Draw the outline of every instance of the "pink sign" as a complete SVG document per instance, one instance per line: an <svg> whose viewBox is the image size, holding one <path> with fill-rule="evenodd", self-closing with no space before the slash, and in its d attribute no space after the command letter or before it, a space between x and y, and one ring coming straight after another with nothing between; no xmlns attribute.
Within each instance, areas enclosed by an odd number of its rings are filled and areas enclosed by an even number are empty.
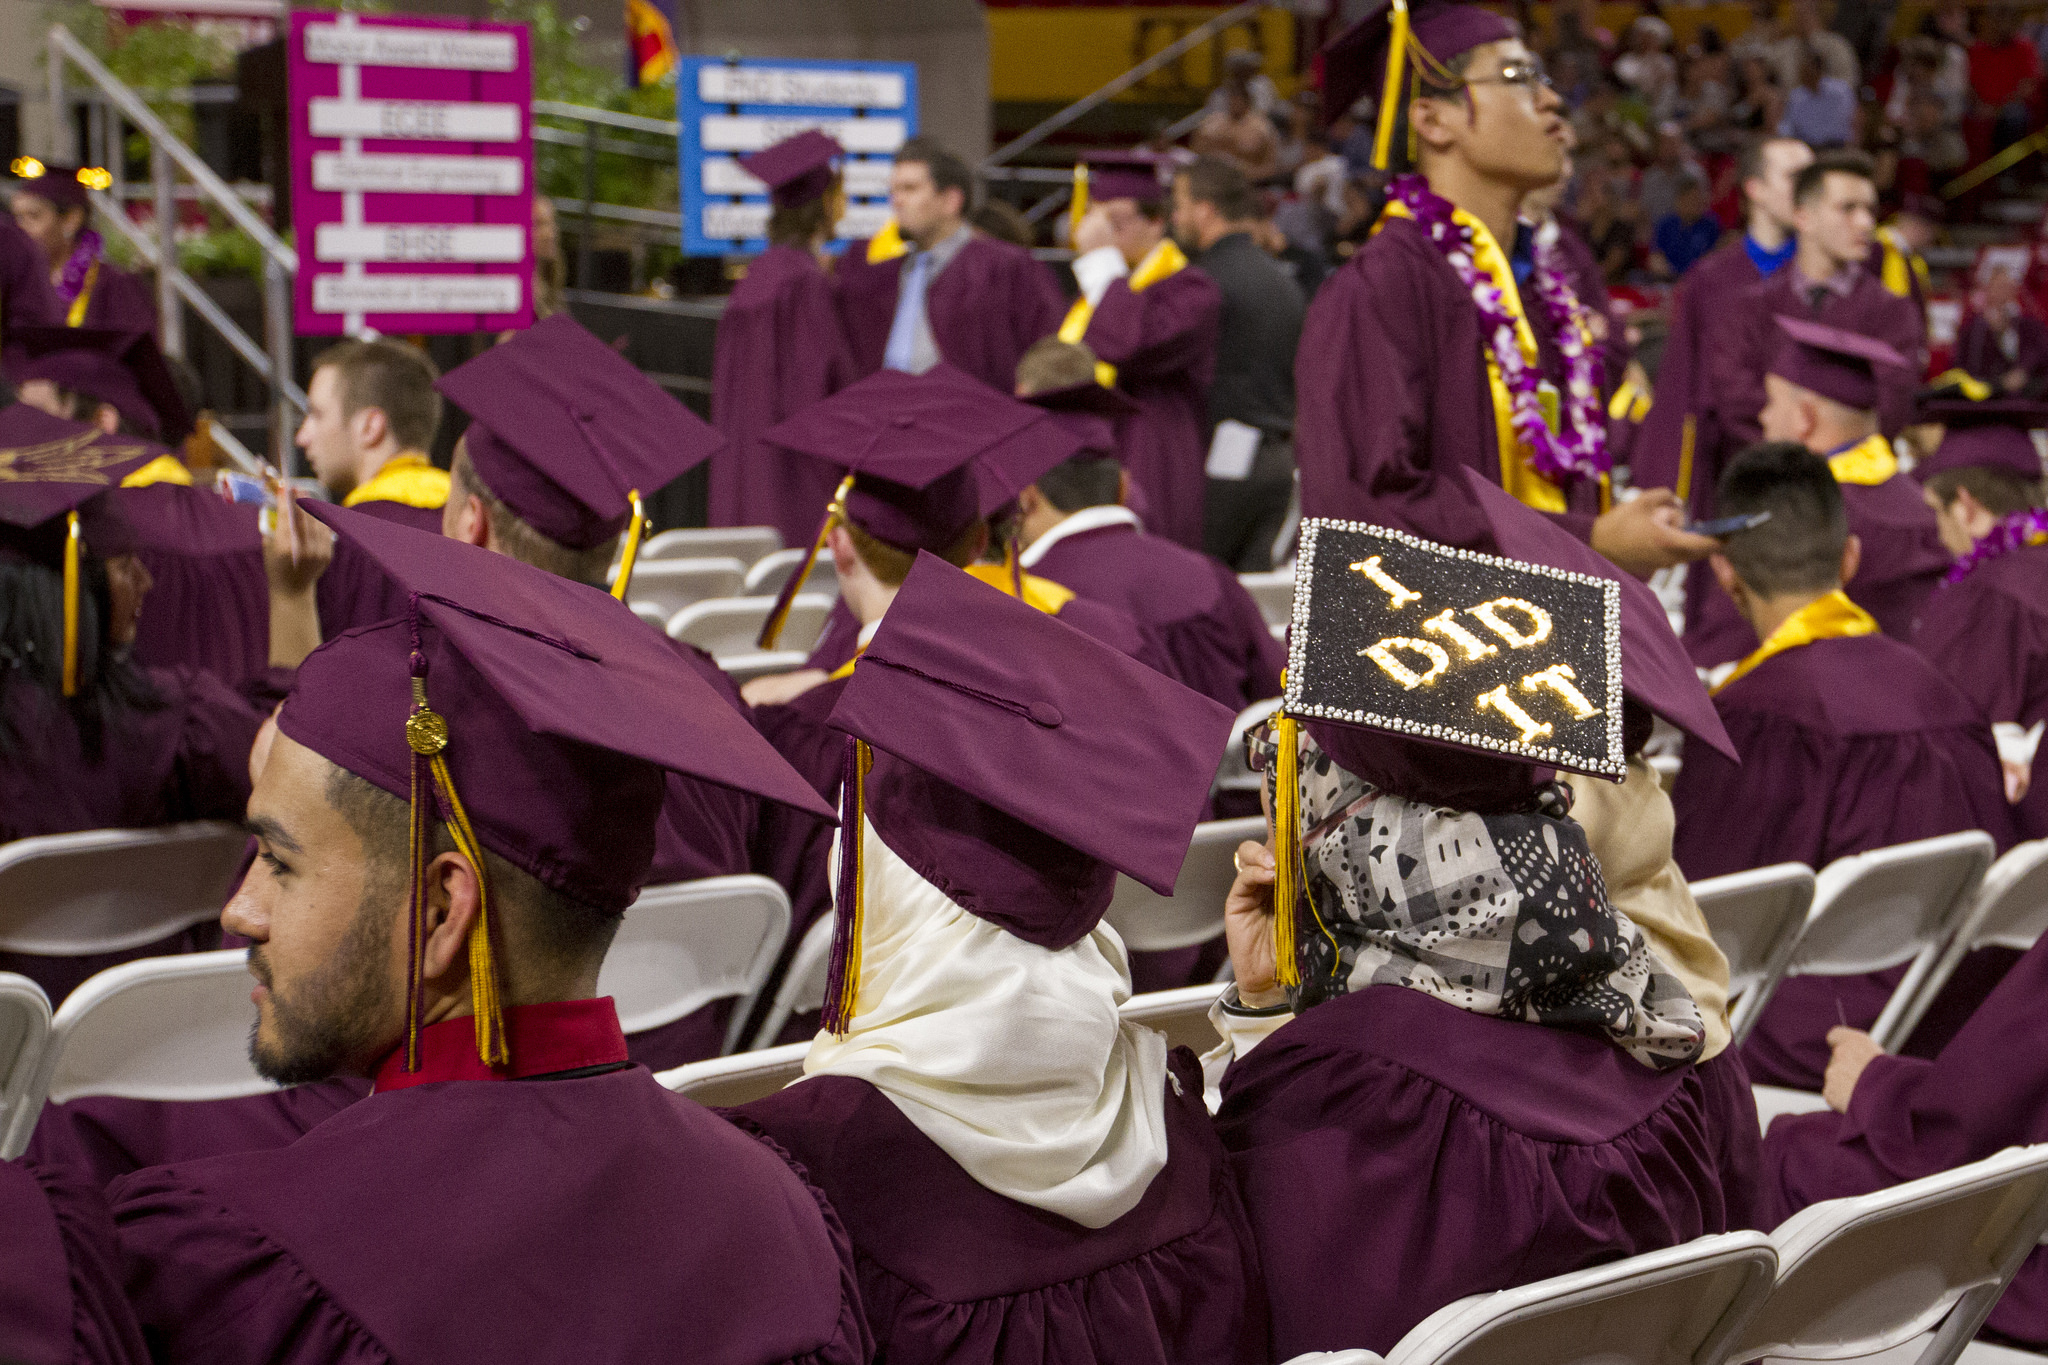
<svg viewBox="0 0 2048 1365"><path fill-rule="evenodd" d="M420 16L380 16L298 10L292 13L289 55L293 221L300 264L296 287L296 331L312 335L492 331L526 326L531 320L533 176L530 51L525 26Z"/></svg>

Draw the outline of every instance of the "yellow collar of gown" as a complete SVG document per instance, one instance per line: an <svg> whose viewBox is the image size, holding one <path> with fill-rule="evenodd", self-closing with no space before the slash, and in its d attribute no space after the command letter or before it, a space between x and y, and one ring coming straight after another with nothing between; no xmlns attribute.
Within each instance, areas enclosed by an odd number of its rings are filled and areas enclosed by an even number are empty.
<svg viewBox="0 0 2048 1365"><path fill-rule="evenodd" d="M1713 690L1717 694L1775 655L1825 639L1857 637L1877 633L1879 628L1874 618L1853 602L1844 591L1837 589L1802 608L1784 621L1759 648L1743 659L1732 673Z"/></svg>
<svg viewBox="0 0 2048 1365"><path fill-rule="evenodd" d="M1538 355L1535 335L1527 319L1511 263L1494 236L1483 222L1461 208L1452 207L1453 223L1470 230L1473 262L1476 268L1486 274L1502 295L1503 304L1515 320L1517 344L1526 363L1535 364ZM1413 219L1405 204L1390 199L1372 230L1375 236L1389 218Z"/></svg>
<svg viewBox="0 0 2048 1365"><path fill-rule="evenodd" d="M1190 262L1173 238L1168 237L1161 240L1126 278L1127 287L1138 293L1185 268ZM1083 340L1092 321L1093 305L1084 294L1075 300L1057 332L1058 340L1074 344ZM1097 361L1096 378L1103 387L1115 387L1116 368L1107 362Z"/></svg>
<svg viewBox="0 0 2048 1365"><path fill-rule="evenodd" d="M1828 464L1838 483L1862 486L1874 486L1884 483L1899 472L1899 463L1889 440L1880 434L1875 434L1852 446L1829 457Z"/></svg>
<svg viewBox="0 0 2048 1365"><path fill-rule="evenodd" d="M1053 581L1025 572L1023 579L1023 602L1049 615L1056 615L1079 594ZM1011 567L1001 564L977 563L968 567L966 572L983 582L998 588L1007 595L1014 596ZM838 680L851 676L866 646L861 644L853 657L829 675L829 680Z"/></svg>
<svg viewBox="0 0 2048 1365"><path fill-rule="evenodd" d="M897 223L892 217L869 239L865 252L865 259L868 264L879 264L908 254L909 246L902 236Z"/></svg>
<svg viewBox="0 0 2048 1365"><path fill-rule="evenodd" d="M194 482L194 478L186 466L171 454L160 455L124 477L120 485L125 488L138 488L163 483L191 486Z"/></svg>
<svg viewBox="0 0 2048 1365"><path fill-rule="evenodd" d="M403 454L386 462L372 479L358 486L343 499L343 506L351 508L370 501L388 501L423 509L439 509L447 503L450 485L448 472L433 467L421 454Z"/></svg>

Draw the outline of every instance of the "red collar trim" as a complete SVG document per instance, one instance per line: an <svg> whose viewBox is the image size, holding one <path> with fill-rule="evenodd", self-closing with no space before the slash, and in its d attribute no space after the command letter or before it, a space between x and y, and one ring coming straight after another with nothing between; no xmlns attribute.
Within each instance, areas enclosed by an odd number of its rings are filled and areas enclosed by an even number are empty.
<svg viewBox="0 0 2048 1365"><path fill-rule="evenodd" d="M588 1067L619 1064L628 1061L626 1041L611 997L514 1006L503 1011L511 1062L500 1069L486 1066L477 1055L474 1020L468 1016L443 1020L419 1032L421 1068L410 1074L404 1070L404 1047L393 1050L379 1067L374 1079L375 1092L393 1091L432 1082L513 1080Z"/></svg>

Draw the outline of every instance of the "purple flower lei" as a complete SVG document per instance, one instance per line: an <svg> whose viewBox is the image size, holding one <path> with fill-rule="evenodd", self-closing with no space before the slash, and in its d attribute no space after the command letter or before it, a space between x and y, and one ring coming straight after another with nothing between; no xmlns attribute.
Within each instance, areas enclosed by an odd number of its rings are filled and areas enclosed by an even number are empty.
<svg viewBox="0 0 2048 1365"><path fill-rule="evenodd" d="M1393 180L1389 195L1406 208L1461 279L1478 310L1491 353L1512 402L1511 421L1518 436L1530 451L1532 468L1555 483L1597 477L1612 470L1600 393L1602 365L1582 326L1584 310L1567 283L1553 247L1537 241L1532 282L1552 324L1555 341L1566 363L1567 382L1562 404L1563 432L1553 431L1545 417L1540 397L1541 373L1524 360L1517 339L1516 319L1498 285L1474 263L1472 230L1454 220L1454 205L1431 190L1424 177L1410 174Z"/></svg>
<svg viewBox="0 0 2048 1365"><path fill-rule="evenodd" d="M1956 560L1945 576L1944 585L1952 585L1960 582L1981 565L2023 548L2048 542L2048 509L2031 509L2010 514L2000 520L1989 533L1977 542L1968 553Z"/></svg>
<svg viewBox="0 0 2048 1365"><path fill-rule="evenodd" d="M85 228L77 236L73 250L63 267L56 285L57 292L66 303L75 301L83 287L92 265L99 260L103 244L101 236L93 228Z"/></svg>

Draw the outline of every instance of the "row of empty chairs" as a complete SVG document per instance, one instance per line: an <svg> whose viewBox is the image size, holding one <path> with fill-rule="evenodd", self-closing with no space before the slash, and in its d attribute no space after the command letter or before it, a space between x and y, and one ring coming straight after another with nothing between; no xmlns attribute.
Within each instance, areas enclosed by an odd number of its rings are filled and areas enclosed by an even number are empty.
<svg viewBox="0 0 2048 1365"><path fill-rule="evenodd" d="M637 563L627 599L637 609L644 605L669 616L696 602L722 598L776 596L800 566L805 550L776 550L749 567L733 556L644 560ZM820 555L807 574L801 591L837 597L838 587L837 572L830 557Z"/></svg>

